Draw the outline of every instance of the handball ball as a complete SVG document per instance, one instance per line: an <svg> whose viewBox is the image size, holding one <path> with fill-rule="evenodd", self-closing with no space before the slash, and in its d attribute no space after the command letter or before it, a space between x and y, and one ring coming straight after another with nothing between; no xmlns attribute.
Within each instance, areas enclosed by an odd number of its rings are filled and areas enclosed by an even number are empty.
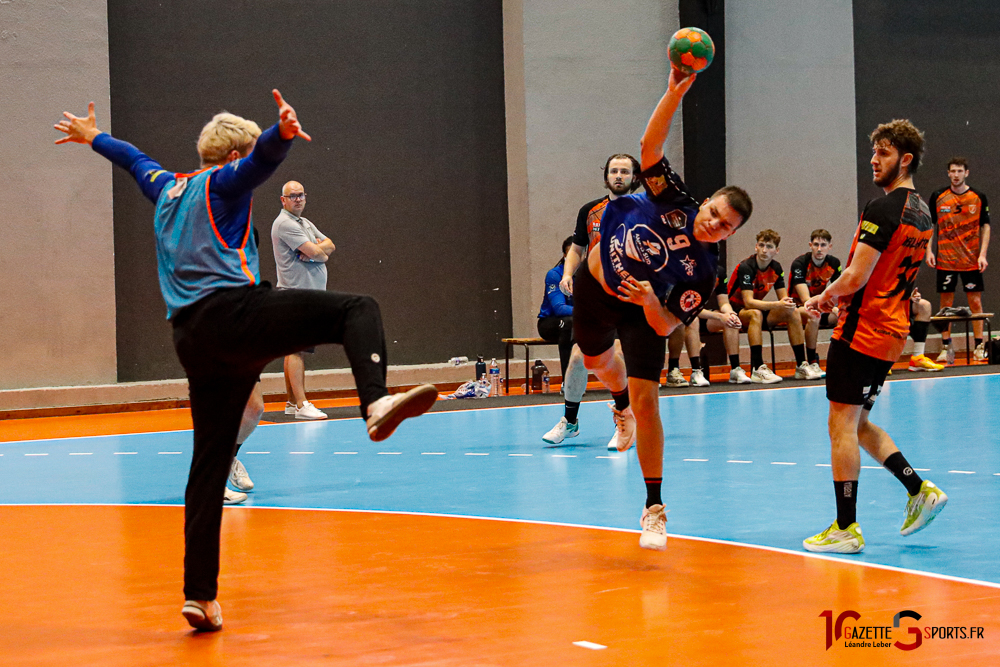
<svg viewBox="0 0 1000 667"><path fill-rule="evenodd" d="M687 74L696 74L706 69L712 62L714 55L714 45L708 34L700 29L692 27L679 29L671 39L668 47L669 59L674 67Z"/></svg>

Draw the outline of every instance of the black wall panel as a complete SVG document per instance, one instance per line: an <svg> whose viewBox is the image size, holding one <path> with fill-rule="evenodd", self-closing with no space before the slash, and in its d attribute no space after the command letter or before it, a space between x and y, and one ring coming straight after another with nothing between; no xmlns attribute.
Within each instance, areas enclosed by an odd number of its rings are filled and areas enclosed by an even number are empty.
<svg viewBox="0 0 1000 667"><path fill-rule="evenodd" d="M147 0L108 0L113 134L132 142L171 171L188 171L199 167L194 143L203 124L222 109L256 120L264 129L277 119L270 89L279 88L296 110L313 143L296 142L286 163L255 195L254 221L261 234L262 277L275 281L269 227L280 209L280 185L291 179L302 181L309 196L305 214L338 245L329 265L329 289L373 294L382 306L391 364L443 361L453 355L499 354L499 338L511 332L501 0L240 0L151 2ZM184 376L174 354L156 274L151 204L142 198L129 175L117 169L114 177L118 358L119 381L137 381ZM340 349L331 346L306 359L310 368L347 366Z"/></svg>
<svg viewBox="0 0 1000 667"><path fill-rule="evenodd" d="M969 183L981 189L996 201L1000 196L1000 130L997 121L1000 102L1000 3L984 0L914 0L906 3L862 0L853 3L858 165L858 207L882 193L871 181L869 133L880 123L896 118L908 118L927 135L924 161L915 177L916 188L926 199L936 189L947 186L947 160L954 155L963 155L971 161ZM988 257L994 264L985 275L984 309L995 313L1000 306L1000 246L994 240ZM921 293L937 307L933 270L924 266L917 280ZM965 305L964 297L957 296L955 305Z"/></svg>

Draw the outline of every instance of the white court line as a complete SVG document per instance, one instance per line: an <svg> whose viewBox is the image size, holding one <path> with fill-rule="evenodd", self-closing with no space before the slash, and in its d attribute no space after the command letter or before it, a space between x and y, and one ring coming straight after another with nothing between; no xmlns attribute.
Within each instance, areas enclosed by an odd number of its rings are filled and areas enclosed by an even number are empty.
<svg viewBox="0 0 1000 667"><path fill-rule="evenodd" d="M114 455L136 455L139 453L137 452L114 452Z"/></svg>
<svg viewBox="0 0 1000 667"><path fill-rule="evenodd" d="M534 455L532 454L511 453L513 454L508 454L509 457L531 457Z"/></svg>
<svg viewBox="0 0 1000 667"><path fill-rule="evenodd" d="M422 452L421 455L439 456L444 455L445 455L445 452Z"/></svg>
<svg viewBox="0 0 1000 667"><path fill-rule="evenodd" d="M974 471L952 470L947 471L950 473L957 474L975 474L975 472Z"/></svg>
<svg viewBox="0 0 1000 667"><path fill-rule="evenodd" d="M784 465L791 466L798 465L794 462L783 462L777 461L779 462L771 462L771 465Z"/></svg>
<svg viewBox="0 0 1000 667"><path fill-rule="evenodd" d="M157 453L160 455L178 455L182 454L182 452L176 451L162 451Z"/></svg>
<svg viewBox="0 0 1000 667"><path fill-rule="evenodd" d="M574 641L573 645L583 648L594 650L599 650L606 649L607 646L587 641Z"/></svg>
<svg viewBox="0 0 1000 667"><path fill-rule="evenodd" d="M554 454L551 456L554 458L575 458L578 456L574 455Z"/></svg>
<svg viewBox="0 0 1000 667"><path fill-rule="evenodd" d="M311 451L310 451L290 451L289 454L294 455L310 455L315 453Z"/></svg>
<svg viewBox="0 0 1000 667"><path fill-rule="evenodd" d="M46 453L26 453L23 455L27 457L42 456L47 456L50 454Z"/></svg>
<svg viewBox="0 0 1000 667"><path fill-rule="evenodd" d="M829 464L822 463L818 464L815 464L815 467L832 467L832 464Z"/></svg>
<svg viewBox="0 0 1000 667"><path fill-rule="evenodd" d="M403 453L401 452L377 452L378 455L400 455Z"/></svg>
<svg viewBox="0 0 1000 667"><path fill-rule="evenodd" d="M600 455L595 457L597 459L619 459L622 457L613 455L605 456Z"/></svg>
<svg viewBox="0 0 1000 667"><path fill-rule="evenodd" d="M265 455L272 453L268 451L246 451L248 452L244 452L244 454Z"/></svg>
<svg viewBox="0 0 1000 667"><path fill-rule="evenodd" d="M746 464L752 464L752 461L746 460L728 460L727 463Z"/></svg>
<svg viewBox="0 0 1000 667"><path fill-rule="evenodd" d="M687 459L683 459L683 461L688 462L707 462L708 460L709 459L691 458L685 458Z"/></svg>
<svg viewBox="0 0 1000 667"><path fill-rule="evenodd" d="M359 453L355 451L354 451L337 451L333 453L336 455L355 455Z"/></svg>
<svg viewBox="0 0 1000 667"><path fill-rule="evenodd" d="M479 453L467 452L463 455L468 456L489 456L489 453Z"/></svg>
<svg viewBox="0 0 1000 667"><path fill-rule="evenodd" d="M914 468L915 471L928 472L930 471L930 469L918 468Z"/></svg>
<svg viewBox="0 0 1000 667"><path fill-rule="evenodd" d="M71 456L86 456L93 455L93 453L91 452L72 452L68 454Z"/></svg>
<svg viewBox="0 0 1000 667"><path fill-rule="evenodd" d="M882 466L861 466L862 469L884 469L884 467Z"/></svg>

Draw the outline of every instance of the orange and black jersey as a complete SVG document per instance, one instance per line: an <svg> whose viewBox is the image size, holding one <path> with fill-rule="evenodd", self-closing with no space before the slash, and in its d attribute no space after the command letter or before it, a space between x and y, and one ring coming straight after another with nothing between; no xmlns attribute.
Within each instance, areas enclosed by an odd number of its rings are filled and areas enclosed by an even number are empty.
<svg viewBox="0 0 1000 667"><path fill-rule="evenodd" d="M606 196L587 203L579 210L577 222L573 236L573 243L590 251L599 243L601 221L610 197Z"/></svg>
<svg viewBox="0 0 1000 667"><path fill-rule="evenodd" d="M963 194L957 194L948 187L932 193L929 204L932 221L936 226L938 234L937 268L948 271L978 271L978 260L980 248L980 227L990 223L988 201L983 193L970 186Z"/></svg>
<svg viewBox="0 0 1000 667"><path fill-rule="evenodd" d="M812 260L812 253L806 253L796 258L792 263L789 283L791 295L796 301L800 301L794 287L799 284L807 285L810 296L815 296L821 293L829 283L837 279L842 271L840 259L828 254L824 259L823 263L817 266Z"/></svg>
<svg viewBox="0 0 1000 667"><path fill-rule="evenodd" d="M918 272L932 234L933 225L929 208L914 189L898 188L888 194L867 203L853 241L848 263L849 268L859 242L868 245L881 253L866 284L854 294L842 296L839 303L842 313L832 337L847 342L853 350L870 357L895 362L903 350L910 327L910 299Z"/></svg>
<svg viewBox="0 0 1000 667"><path fill-rule="evenodd" d="M773 286L774 290L786 288L782 266L773 259L762 271L758 266L755 254L739 263L728 281L728 292L730 303L736 312L745 307L745 303L742 295L742 290L752 290L754 299L763 299Z"/></svg>

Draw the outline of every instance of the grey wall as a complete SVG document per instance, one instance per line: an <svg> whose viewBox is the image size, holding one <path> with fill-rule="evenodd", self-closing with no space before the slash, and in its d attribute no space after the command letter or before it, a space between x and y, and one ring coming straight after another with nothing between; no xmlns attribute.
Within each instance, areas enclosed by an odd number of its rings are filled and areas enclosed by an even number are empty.
<svg viewBox="0 0 1000 667"><path fill-rule="evenodd" d="M969 184L981 189L993 201L993 240L988 258L994 263L985 274L984 310L995 313L1000 308L998 234L1000 187L1000 132L996 121L1000 100L1000 62L997 58L1000 29L1000 7L999 3L967 0L944 3L923 0L907 3L905 26L901 26L898 13L883 3L855 2L855 40L858 45L878 43L879 49L857 49L857 185L860 205L881 193L871 182L869 134L878 124L896 118L910 118L926 135L924 162L915 176L916 189L926 198L937 189L948 186L946 160L957 154L970 160ZM917 283L922 295L938 307L934 269L922 268ZM966 305L965 297L958 295L955 305ZM964 332L963 326L953 328Z"/></svg>
<svg viewBox="0 0 1000 667"><path fill-rule="evenodd" d="M755 232L770 227L781 233L782 241L778 259L787 271L793 258L807 251L810 230L826 227L834 236L833 254L845 261L857 222L857 181L855 141L854 72L852 4L850 0L774 0L770 2L726 2L727 63L727 174L729 182L745 187L754 201L754 213L748 225L728 241L729 269L753 252Z"/></svg>
<svg viewBox="0 0 1000 667"><path fill-rule="evenodd" d="M602 170L606 157L622 151L638 156L639 140L649 116L665 89L669 71L665 48L678 26L677 0L652 3L645 0L553 2L549 0L506 0L504 4L509 186L511 213L511 296L514 335L534 337L538 310L542 299L545 273L560 259L561 241L572 233L580 206L604 194ZM665 153L683 174L681 113L677 113Z"/></svg>
<svg viewBox="0 0 1000 667"><path fill-rule="evenodd" d="M36 0L32 2L0 2L0 111L5 127L0 145L0 235L0 334L4 343L0 361L0 389L115 382L115 351L114 260L111 222L112 194L110 165L94 156L87 146L52 144L58 134L52 127L65 109L84 116L88 101L95 101L103 112L102 122L108 123L107 9L105 0Z"/></svg>

